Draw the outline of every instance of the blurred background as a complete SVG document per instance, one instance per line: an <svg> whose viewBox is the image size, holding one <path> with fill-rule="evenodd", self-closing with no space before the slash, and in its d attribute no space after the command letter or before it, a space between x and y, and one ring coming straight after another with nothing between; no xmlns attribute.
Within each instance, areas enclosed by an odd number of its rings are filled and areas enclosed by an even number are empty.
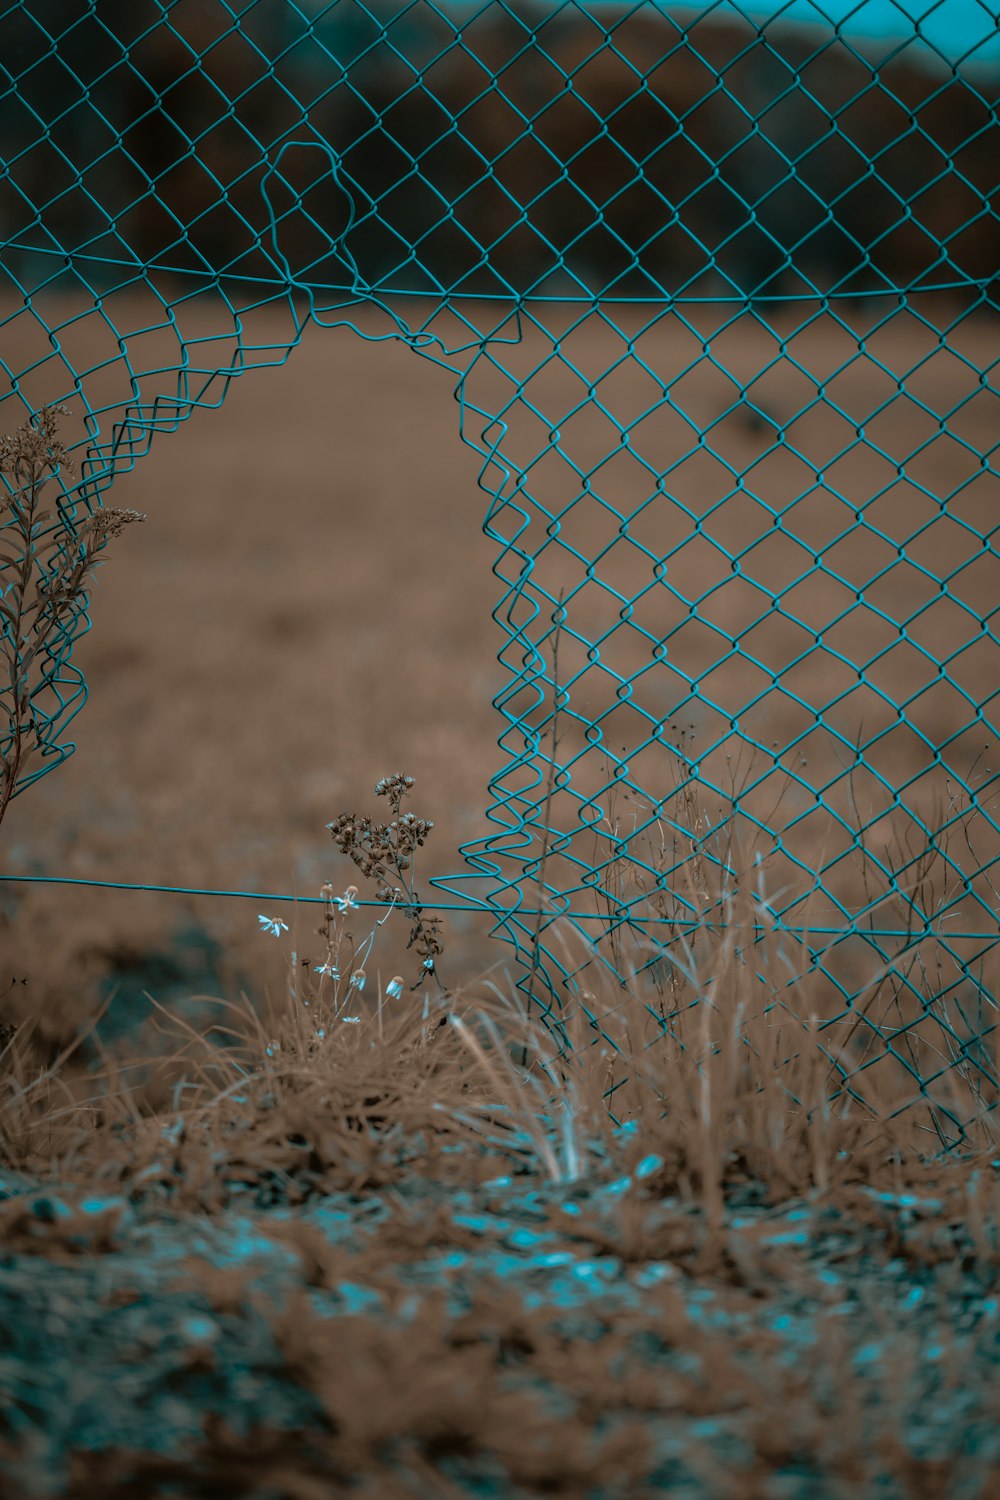
<svg viewBox="0 0 1000 1500"><path fill-rule="evenodd" d="M6 7L0 19L0 66L18 86L0 92L0 123L8 166L0 187L0 224L9 268L54 245L92 257L87 276L118 284L123 263L139 261L190 275L272 278L275 252L263 203L270 196L281 254L302 281L352 288L345 249L370 287L480 294L585 288L607 295L839 292L993 279L997 269L995 110L1000 70L996 22L977 0L947 0L921 14L882 0L851 6L830 0L836 30L808 0L798 0L765 30L728 5L678 11L580 4L384 5L257 0L235 12L215 0L105 0L98 6L53 0Z"/></svg>

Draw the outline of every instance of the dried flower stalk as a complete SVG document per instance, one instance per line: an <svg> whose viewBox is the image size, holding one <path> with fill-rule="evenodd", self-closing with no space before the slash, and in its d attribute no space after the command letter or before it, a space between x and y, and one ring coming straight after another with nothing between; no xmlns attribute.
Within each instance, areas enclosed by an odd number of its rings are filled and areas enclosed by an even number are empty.
<svg viewBox="0 0 1000 1500"><path fill-rule="evenodd" d="M422 961L420 976L410 990L416 990L433 974L443 992L435 961L443 950L439 935L442 920L425 916L413 882L414 855L433 827L432 821L416 818L412 812L401 813L401 802L414 784L414 778L397 773L380 779L375 788L376 795L387 797L393 817L390 823L375 822L369 815L342 814L327 826L335 843L365 876L378 882L377 899L397 904L410 920L411 932L407 947L413 947Z"/></svg>
<svg viewBox="0 0 1000 1500"><path fill-rule="evenodd" d="M53 509L42 506L42 492L58 472L75 473L68 449L58 436L59 417L70 415L64 406L50 405L12 434L0 435L0 652L6 665L6 684L0 684L0 703L6 716L6 729L0 716L0 823L23 782L28 767L44 743L44 730L32 711L31 700L41 683L32 681L31 670L37 661L57 656L52 648L85 597L87 581L109 539L121 534L127 525L147 517L135 510L113 507L101 509L77 529L70 545Z"/></svg>

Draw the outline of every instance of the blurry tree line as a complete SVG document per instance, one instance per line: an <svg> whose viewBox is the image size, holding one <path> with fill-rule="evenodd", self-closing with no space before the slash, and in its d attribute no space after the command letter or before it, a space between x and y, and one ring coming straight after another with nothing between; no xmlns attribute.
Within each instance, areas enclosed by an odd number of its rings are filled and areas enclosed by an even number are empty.
<svg viewBox="0 0 1000 1500"><path fill-rule="evenodd" d="M910 48L875 68L847 44L770 24L764 32L707 16L685 26L648 6L587 14L577 7L386 5L340 0L324 9L258 0L239 16L218 0L24 1L0 14L0 239L14 242L4 265L38 284L45 261L20 246L72 251L92 284L117 285L139 275L145 262L192 285L224 275L351 287L351 258L367 285L476 293L585 290L623 296L781 294L994 281L998 274L998 83L908 62Z"/></svg>

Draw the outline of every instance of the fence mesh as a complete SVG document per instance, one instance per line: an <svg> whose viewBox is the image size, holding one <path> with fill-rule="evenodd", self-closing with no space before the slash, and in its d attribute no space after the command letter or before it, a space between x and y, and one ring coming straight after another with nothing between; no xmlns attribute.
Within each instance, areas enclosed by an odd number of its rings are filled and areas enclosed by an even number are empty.
<svg viewBox="0 0 1000 1500"><path fill-rule="evenodd" d="M555 1033L566 987L585 995L590 967L648 987L650 1013L670 1028L677 970L716 940L738 889L750 890L755 934L781 940L792 994L809 975L847 1092L892 1069L906 1098L927 1098L943 1145L961 1141L973 1116L995 1108L996 913L992 741L998 688L996 358L999 49L985 10L963 7L964 33L934 7L905 34L883 42L806 6L767 22L723 6L672 14L647 5L464 5L121 0L21 2L0 14L0 429L8 432L55 401L73 410L63 434L78 463L33 541L60 568L114 479L198 408L220 404L233 377L289 358L307 322L398 340L455 371L462 437L481 455L507 685L494 702L504 722L488 814L496 832L463 848L466 870L433 883L460 902L489 909L525 967L522 983ZM71 651L89 625L85 598L74 612L36 615L38 682L0 721L5 759L21 712L35 724L43 754L19 793L70 753L65 731L87 695ZM568 921L585 944L578 962L552 935ZM5 655L16 656L12 614L3 613Z"/></svg>

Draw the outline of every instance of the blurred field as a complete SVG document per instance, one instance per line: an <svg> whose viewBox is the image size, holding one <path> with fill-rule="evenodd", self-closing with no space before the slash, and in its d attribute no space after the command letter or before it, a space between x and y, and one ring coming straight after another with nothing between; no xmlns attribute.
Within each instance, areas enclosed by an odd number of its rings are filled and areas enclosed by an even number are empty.
<svg viewBox="0 0 1000 1500"><path fill-rule="evenodd" d="M582 721L598 720L616 754L680 710L702 745L724 754L733 723L800 777L798 810L844 772L842 742L874 737L862 797L876 843L931 787L914 781L936 760L964 778L992 731L973 711L1000 687L995 636L983 625L995 603L996 551L988 544L998 480L982 461L996 443L995 323L966 319L948 332L948 309L888 320L877 298L865 310L810 320L799 306L730 323L724 308L655 319L648 309L617 310L642 367L604 316L548 306L544 321L472 368L465 391L470 407L503 413L523 378L528 402L508 410L500 457L527 471L519 502L528 523L516 546L538 556L532 582L551 594L583 584L569 606L562 669ZM495 659L507 637L490 616L507 587L490 574L502 546L481 533L487 498L475 484L482 460L460 442L453 386L471 355L456 356L453 375L400 346L310 326L287 366L254 370L234 382L220 411L198 411L105 497L149 514L109 549L92 605L93 630L75 650L92 696L72 728L77 754L15 802L4 826L3 871L314 895L325 878L342 888L354 877L323 826L340 811L381 812L371 790L378 776L399 769L417 778L411 807L437 824L424 854L425 876L460 873L459 842L488 835L488 783L506 764L496 738L505 726L489 701L511 678ZM96 1004L103 975L126 979L193 925L217 942L215 988L281 989L289 947L308 955L311 920L281 943L258 933L257 910L292 920L276 903L4 884L4 965L58 1029ZM128 397L127 371L104 348L108 330L94 316L60 335L78 370L109 360L84 385L95 405ZM453 984L505 957L479 918L449 922L443 974ZM176 340L163 333L129 344L135 368L167 370L141 387L169 392ZM227 319L208 302L183 306L185 337L203 339L198 361L211 365ZM52 353L27 314L8 324L4 359L17 370ZM669 786L670 758L657 742L632 761L632 781L661 797ZM66 373L51 357L25 383L32 400L64 398ZM148 328L158 320L150 305L115 298L117 327ZM258 346L288 342L287 313L256 314ZM602 785L597 748L574 766L574 786L589 796ZM630 707L615 706L616 677L641 671ZM386 980L402 963L389 940L372 961ZM570 633L595 642L616 624L597 667ZM857 509L876 496L867 533L851 532ZM569 823L577 806L556 795L552 821ZM508 548L497 565L509 585L521 566ZM622 601L644 591L629 625L619 624ZM570 727L567 754L585 747L583 723ZM652 560L670 554L665 586L656 583ZM818 825L801 824L798 849L818 840ZM642 632L670 641L659 661ZM707 704L684 704L693 678ZM819 731L814 712L840 700ZM914 782L895 809L890 788ZM505 537L514 529L509 511L495 522ZM528 635L552 633L544 614ZM551 521L582 493L553 534Z"/></svg>

